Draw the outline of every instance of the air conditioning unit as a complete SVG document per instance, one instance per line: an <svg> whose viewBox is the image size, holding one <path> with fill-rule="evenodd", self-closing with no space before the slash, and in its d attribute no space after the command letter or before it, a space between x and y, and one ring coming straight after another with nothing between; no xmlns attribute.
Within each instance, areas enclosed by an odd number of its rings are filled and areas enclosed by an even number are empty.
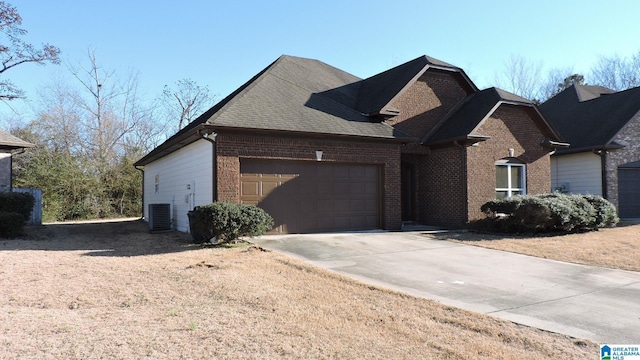
<svg viewBox="0 0 640 360"><path fill-rule="evenodd" d="M149 204L149 226L151 231L166 231L171 230L171 209L170 204Z"/></svg>

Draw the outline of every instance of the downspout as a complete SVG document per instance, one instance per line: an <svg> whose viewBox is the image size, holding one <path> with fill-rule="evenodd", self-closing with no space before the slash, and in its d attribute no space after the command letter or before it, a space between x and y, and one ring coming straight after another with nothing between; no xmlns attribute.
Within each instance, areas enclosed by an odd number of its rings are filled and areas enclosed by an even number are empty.
<svg viewBox="0 0 640 360"><path fill-rule="evenodd" d="M217 144L216 139L218 134L214 131L209 132L205 129L198 131L198 134L204 139L208 141L212 144L212 202L218 202L217 177Z"/></svg>
<svg viewBox="0 0 640 360"><path fill-rule="evenodd" d="M601 159L601 168L602 186L602 190L603 198L608 199L608 190L606 174L606 151L607 150L603 149L599 151Z"/></svg>
<svg viewBox="0 0 640 360"><path fill-rule="evenodd" d="M142 173L142 178L141 182L142 188L142 195L141 214L141 219L144 219L144 207L145 203L144 202L145 194L144 171L144 167L139 168L138 166L134 165L134 168Z"/></svg>

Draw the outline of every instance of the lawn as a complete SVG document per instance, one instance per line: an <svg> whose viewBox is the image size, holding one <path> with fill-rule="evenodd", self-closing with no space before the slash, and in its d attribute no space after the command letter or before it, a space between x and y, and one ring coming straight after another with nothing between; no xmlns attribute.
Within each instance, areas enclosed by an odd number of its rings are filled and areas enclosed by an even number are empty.
<svg viewBox="0 0 640 360"><path fill-rule="evenodd" d="M364 284L281 255L248 245L228 248L201 247L189 244L188 234L175 233L149 234L145 224L136 221L94 224L50 225L28 228L29 239L0 241L0 359L110 359L149 358L157 359L245 358L336 358L416 359L421 358L454 359L546 359L556 357L583 359L598 356L598 346L591 342L547 332Z"/></svg>
<svg viewBox="0 0 640 360"><path fill-rule="evenodd" d="M436 237L463 242L467 244L528 255L568 262L634 271L640 271L640 224L623 224L615 228L605 228L598 231L584 233L552 236L544 236L534 237L495 235L470 232L464 233L454 233Z"/></svg>

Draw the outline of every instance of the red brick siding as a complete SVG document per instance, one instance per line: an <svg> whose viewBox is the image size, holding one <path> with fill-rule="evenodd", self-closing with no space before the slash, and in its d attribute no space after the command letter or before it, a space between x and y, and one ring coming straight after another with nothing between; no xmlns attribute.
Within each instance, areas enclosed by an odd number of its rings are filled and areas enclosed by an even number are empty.
<svg viewBox="0 0 640 360"><path fill-rule="evenodd" d="M400 110L400 115L386 121L387 123L412 136L421 139L459 102L468 95L455 75L435 70L428 70L398 98L391 105ZM405 152L415 147L409 146L402 151Z"/></svg>
<svg viewBox="0 0 640 360"><path fill-rule="evenodd" d="M460 147L449 147L431 151L428 155L418 156L407 156L407 159L414 159L417 181L416 186L416 219L419 223L449 227L460 227L466 223L466 166L464 149Z"/></svg>
<svg viewBox="0 0 640 360"><path fill-rule="evenodd" d="M329 161L355 163L377 164L381 166L382 178L382 224L384 229L399 229L401 225L400 180L400 144L371 142L292 137L242 134L220 132L216 138L217 146L218 200L222 201L239 202L239 188L240 158L253 158L291 160L303 160L316 161L316 150L323 150L323 156L322 161Z"/></svg>
<svg viewBox="0 0 640 360"><path fill-rule="evenodd" d="M467 183L468 201L468 220L483 218L480 208L483 203L495 198L495 162L500 159L509 157L509 149L514 149L514 157L526 163L526 182L528 194L549 193L551 188L550 163L549 151L541 147L544 136L536 125L531 115L525 108L507 105L501 105L480 127L478 133L492 137L488 140L480 143L476 146L467 147L467 166L469 170Z"/></svg>

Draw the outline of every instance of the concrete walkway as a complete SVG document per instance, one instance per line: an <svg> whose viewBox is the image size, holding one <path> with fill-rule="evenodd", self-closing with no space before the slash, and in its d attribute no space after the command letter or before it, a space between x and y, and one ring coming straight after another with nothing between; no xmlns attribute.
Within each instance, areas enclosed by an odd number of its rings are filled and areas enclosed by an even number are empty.
<svg viewBox="0 0 640 360"><path fill-rule="evenodd" d="M601 343L618 344L640 344L640 273L566 263L428 238L417 232L366 232L361 233L308 234L302 235L269 235L250 240L255 244L271 250L278 251L365 282L439 301L445 304L494 316L518 323Z"/></svg>

